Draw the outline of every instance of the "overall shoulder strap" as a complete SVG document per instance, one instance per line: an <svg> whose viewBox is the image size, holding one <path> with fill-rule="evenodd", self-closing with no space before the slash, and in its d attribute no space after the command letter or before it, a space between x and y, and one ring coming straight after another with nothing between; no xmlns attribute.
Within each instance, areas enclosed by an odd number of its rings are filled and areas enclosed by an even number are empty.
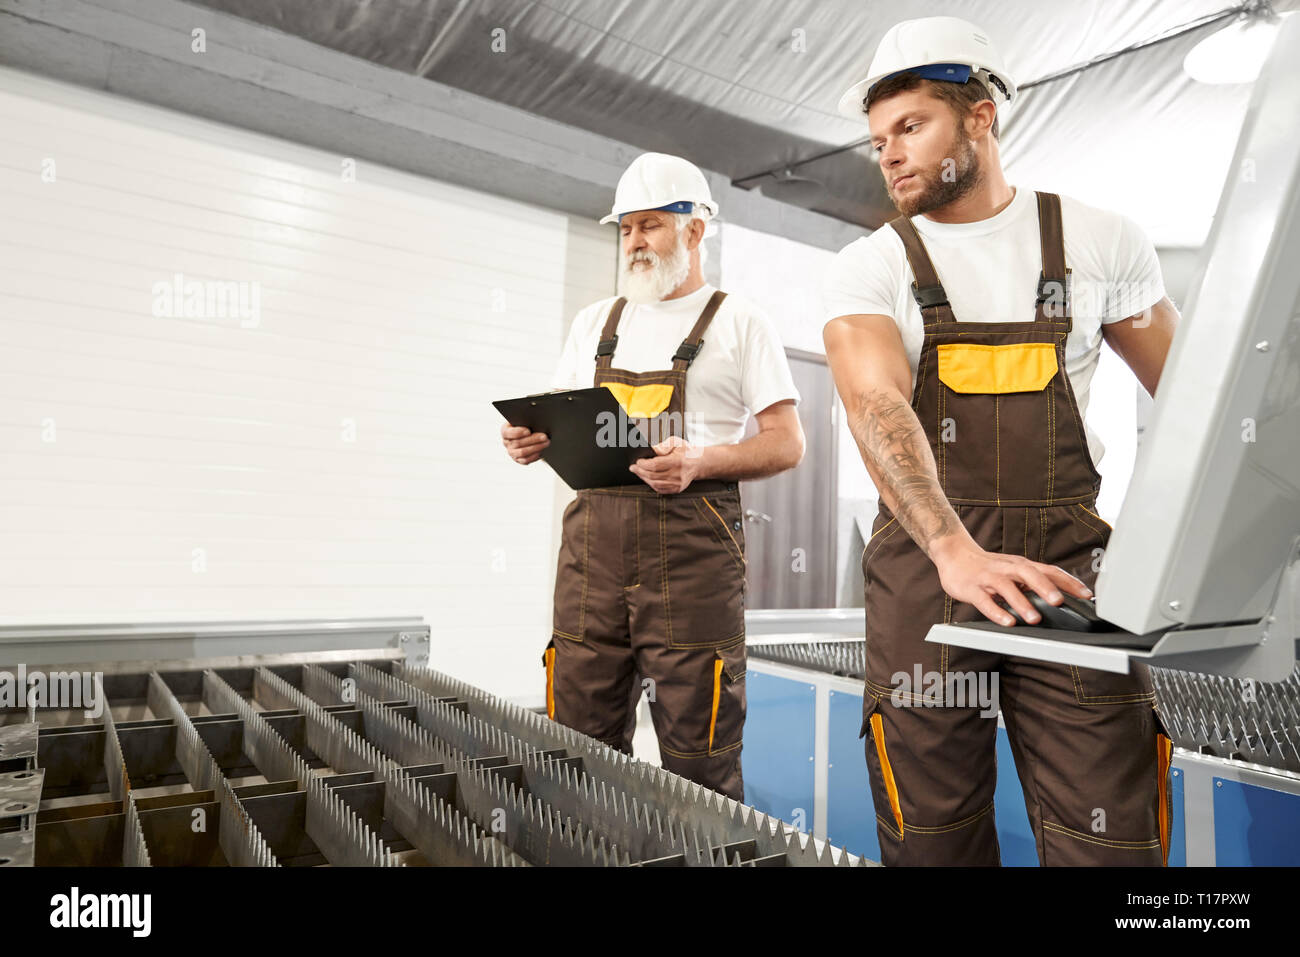
<svg viewBox="0 0 1300 957"><path fill-rule="evenodd" d="M601 369L606 369L610 367L617 342L617 328L624 308L627 302L625 298L619 297L613 304L608 314L602 330L596 354L596 368Z"/></svg>
<svg viewBox="0 0 1300 957"><path fill-rule="evenodd" d="M911 287L912 293L920 309L924 326L938 322L950 322L955 321L945 290L940 282L932 261L918 232L909 217L899 216L888 223L900 237L914 277Z"/></svg>
<svg viewBox="0 0 1300 957"><path fill-rule="evenodd" d="M1058 194L1037 192L1041 254L1041 270L1036 299L1035 321L1069 321L1071 317L1071 307L1069 283L1069 271L1065 261L1060 198Z"/></svg>
<svg viewBox="0 0 1300 957"><path fill-rule="evenodd" d="M727 294L718 289L712 295L686 338L681 344L673 357L673 369L679 371L687 370L696 357L703 344L702 335L712 320Z"/></svg>

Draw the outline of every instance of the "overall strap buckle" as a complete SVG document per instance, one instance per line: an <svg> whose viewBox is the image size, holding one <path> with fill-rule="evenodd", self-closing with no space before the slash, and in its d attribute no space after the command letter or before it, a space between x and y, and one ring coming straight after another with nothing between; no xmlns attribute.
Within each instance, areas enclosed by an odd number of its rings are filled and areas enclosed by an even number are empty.
<svg viewBox="0 0 1300 957"><path fill-rule="evenodd" d="M693 343L688 340L681 343L678 348L673 357L674 362L680 360L686 362L688 367L695 359L703 345L704 341L702 339L697 342Z"/></svg>
<svg viewBox="0 0 1300 957"><path fill-rule="evenodd" d="M1049 316L1062 318L1069 314L1071 304L1069 271L1068 270L1064 279L1048 279L1040 272L1037 290L1036 306L1050 304L1049 309L1045 310Z"/></svg>
<svg viewBox="0 0 1300 957"><path fill-rule="evenodd" d="M941 284L921 287L913 280L911 287L913 295L918 305L922 310L949 304L946 292Z"/></svg>
<svg viewBox="0 0 1300 957"><path fill-rule="evenodd" d="M618 339L617 333L611 339L599 341L596 353L596 358L598 361L601 357L610 356L614 354Z"/></svg>

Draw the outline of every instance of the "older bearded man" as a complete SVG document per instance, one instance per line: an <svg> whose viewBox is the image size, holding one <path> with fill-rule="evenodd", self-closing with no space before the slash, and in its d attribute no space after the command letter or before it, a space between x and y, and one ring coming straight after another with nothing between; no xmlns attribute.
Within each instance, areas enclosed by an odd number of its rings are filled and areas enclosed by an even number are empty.
<svg viewBox="0 0 1300 957"><path fill-rule="evenodd" d="M644 485L580 491L564 513L555 595L553 634L545 654L548 712L552 718L630 754L636 702L646 687L664 767L738 800L744 800L740 757L745 713L744 540L738 481L766 477L798 465L805 443L795 406L799 399L780 341L769 319L753 306L704 282L702 241L708 221L717 211L702 172L681 157L649 153L636 158L620 180L613 209L601 222L619 221L622 243L619 297L593 303L576 316L552 385L562 389L606 385L629 415L662 436L653 456L631 466ZM501 436L510 456L523 465L537 460L550 441L545 435L505 425ZM751 413L760 431L742 442Z"/></svg>

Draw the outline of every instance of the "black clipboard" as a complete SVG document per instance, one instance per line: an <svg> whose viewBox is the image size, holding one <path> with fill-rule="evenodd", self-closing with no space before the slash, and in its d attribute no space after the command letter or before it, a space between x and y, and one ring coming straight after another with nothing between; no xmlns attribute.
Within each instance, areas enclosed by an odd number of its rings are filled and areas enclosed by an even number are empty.
<svg viewBox="0 0 1300 957"><path fill-rule="evenodd" d="M583 489L642 484L643 480L628 469L635 460L656 455L644 433L633 419L628 418L609 389L600 387L545 393L492 402L494 406L512 426L522 426L547 435L551 441L541 457L571 489ZM598 438L609 439L611 426L615 443L599 444Z"/></svg>

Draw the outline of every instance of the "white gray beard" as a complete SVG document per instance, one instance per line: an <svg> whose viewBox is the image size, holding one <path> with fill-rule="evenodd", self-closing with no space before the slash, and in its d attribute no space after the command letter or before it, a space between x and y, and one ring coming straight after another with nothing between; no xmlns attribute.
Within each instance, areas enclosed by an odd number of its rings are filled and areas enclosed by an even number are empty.
<svg viewBox="0 0 1300 957"><path fill-rule="evenodd" d="M639 268L634 271L626 256L622 261L619 286L621 295L632 303L651 303L661 301L685 281L690 271L690 257L684 239L677 243L671 255L658 258L649 269Z"/></svg>

